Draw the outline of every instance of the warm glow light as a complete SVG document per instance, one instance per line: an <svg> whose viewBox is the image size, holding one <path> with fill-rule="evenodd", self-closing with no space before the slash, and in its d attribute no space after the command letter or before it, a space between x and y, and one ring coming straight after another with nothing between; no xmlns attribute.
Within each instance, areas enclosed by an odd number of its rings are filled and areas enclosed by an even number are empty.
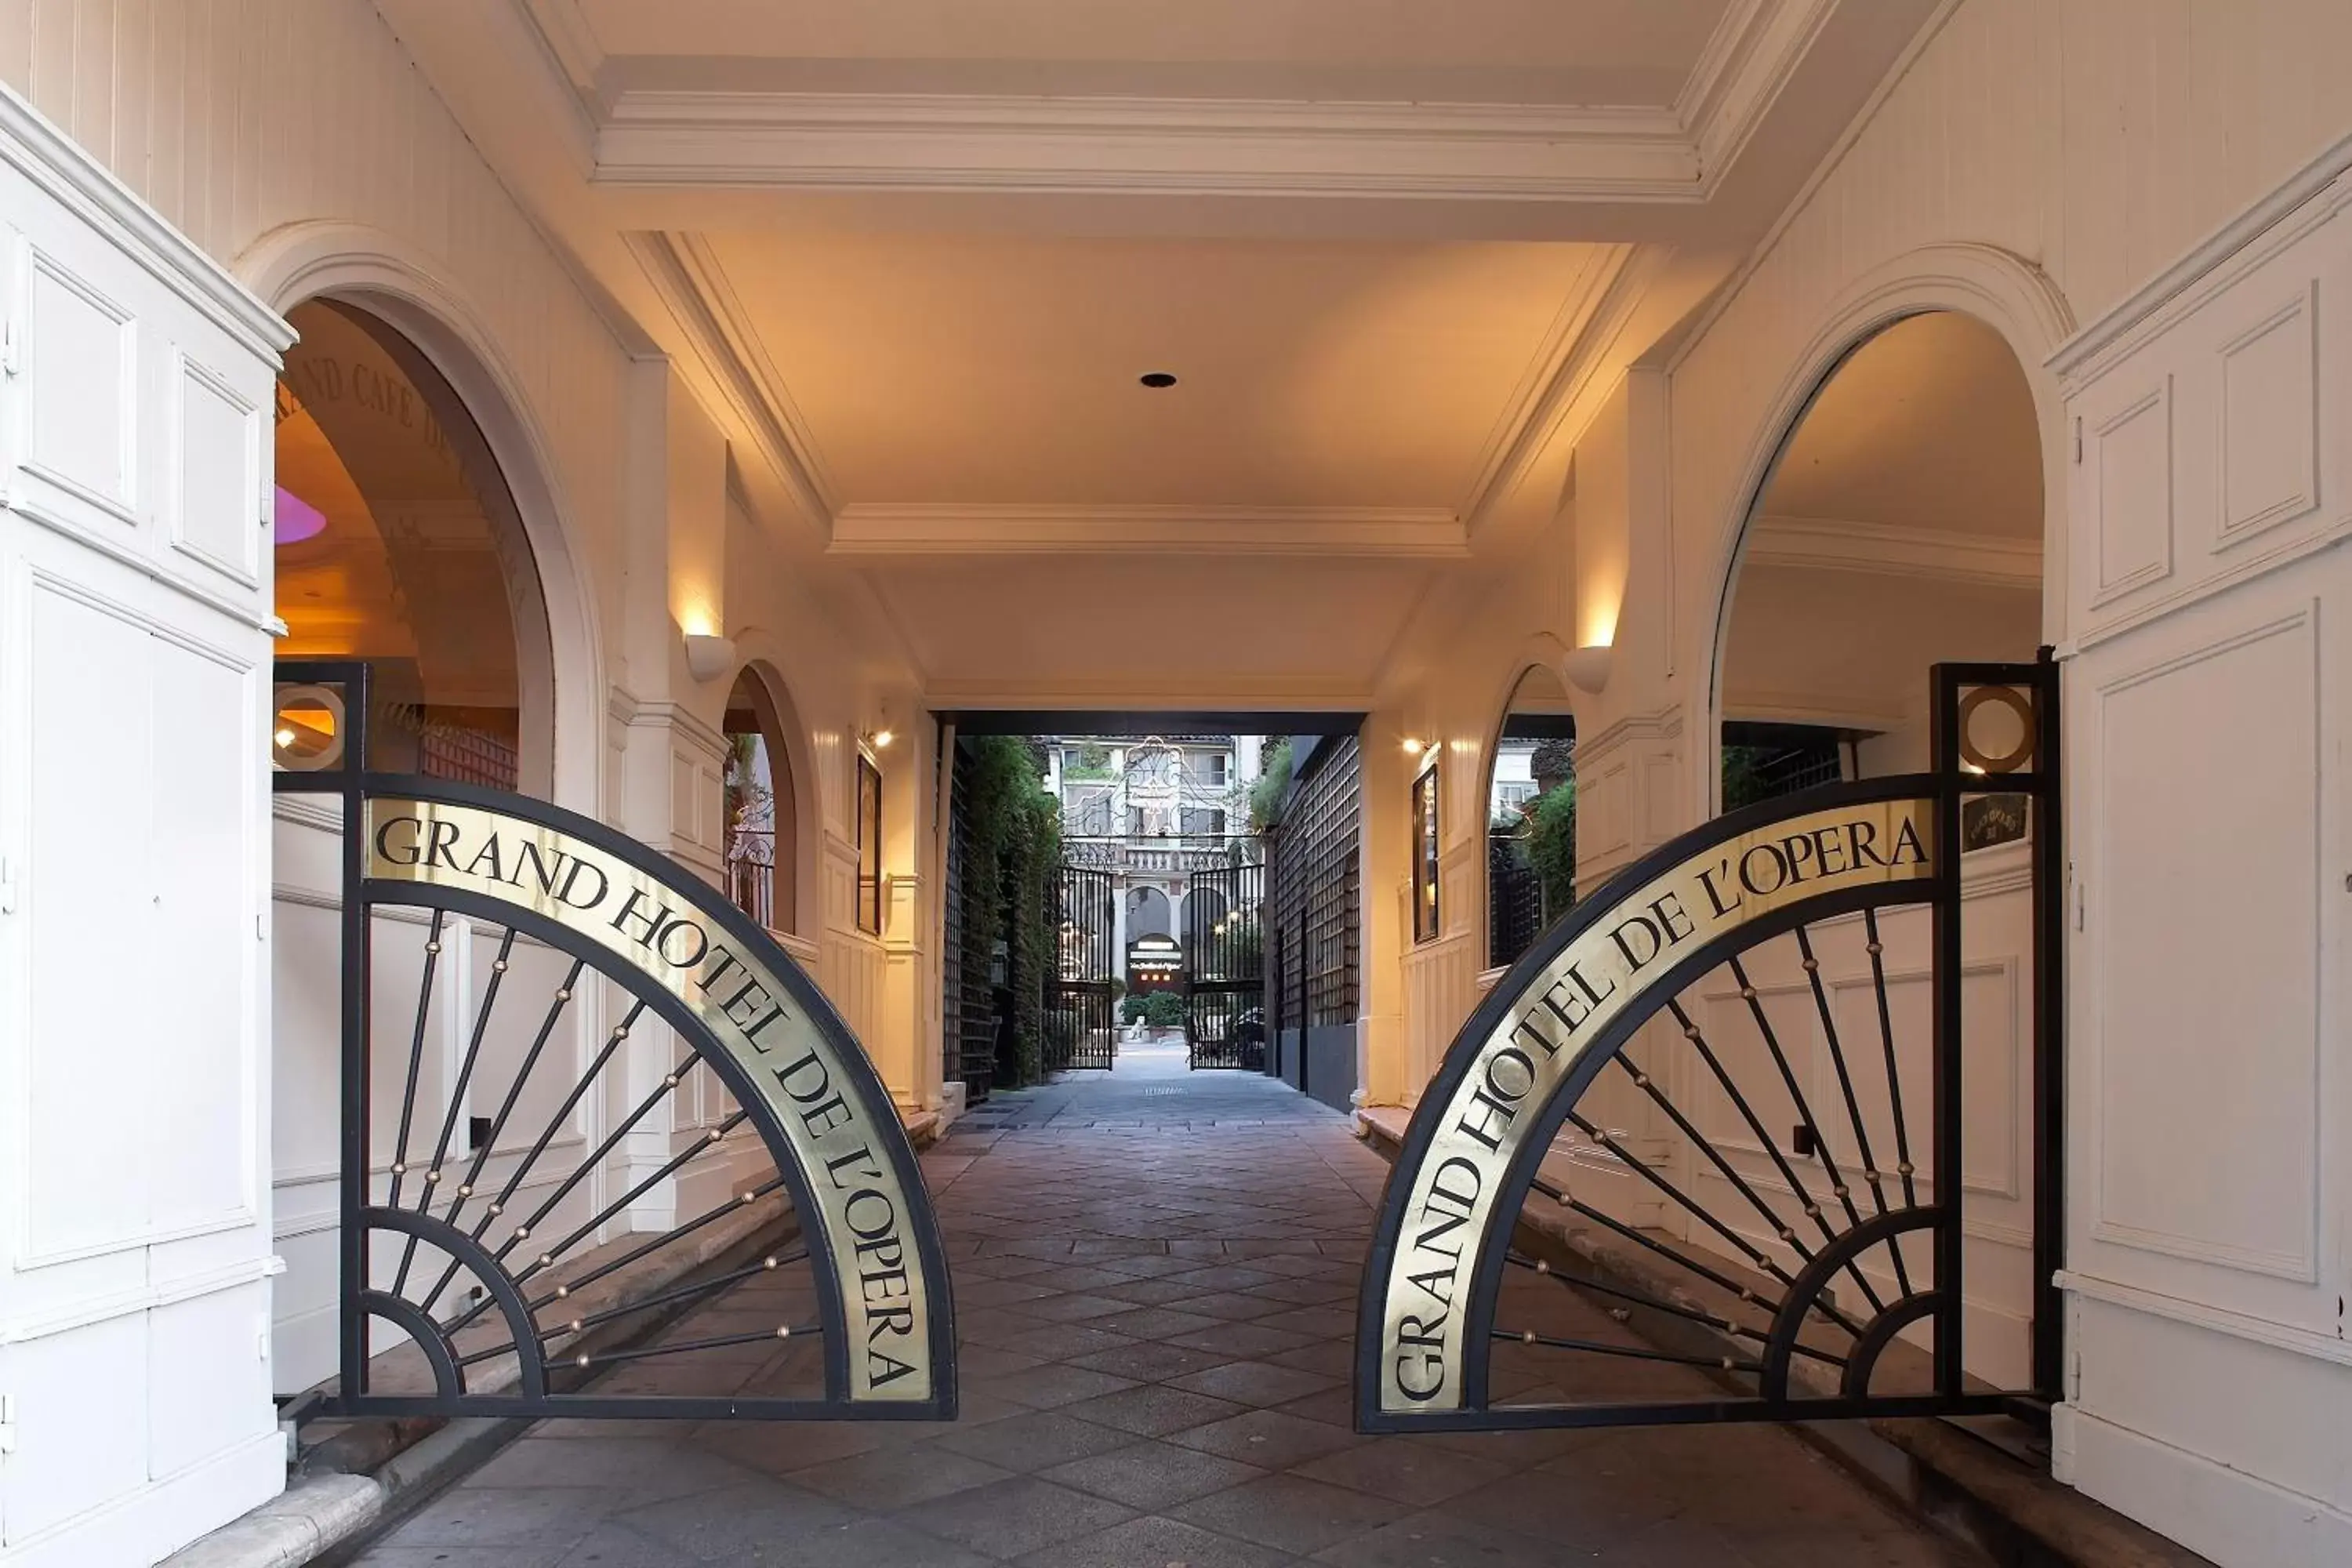
<svg viewBox="0 0 2352 1568"><path fill-rule="evenodd" d="M274 741L277 747L283 748L292 745L297 738L296 732L290 728L282 727L275 731Z"/></svg>
<svg viewBox="0 0 2352 1568"><path fill-rule="evenodd" d="M1416 756L1420 755L1425 748L1423 742L1417 738L1409 737L1402 740L1402 749L1408 755Z"/></svg>
<svg viewBox="0 0 2352 1568"><path fill-rule="evenodd" d="M873 745L877 748L886 748L891 744L895 737L892 731L887 729L875 733L871 738Z"/></svg>

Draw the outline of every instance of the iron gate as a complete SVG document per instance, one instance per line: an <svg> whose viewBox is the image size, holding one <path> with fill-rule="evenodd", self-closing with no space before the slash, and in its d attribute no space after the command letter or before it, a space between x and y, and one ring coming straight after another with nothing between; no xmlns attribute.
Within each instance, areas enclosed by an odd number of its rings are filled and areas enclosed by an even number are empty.
<svg viewBox="0 0 2352 1568"><path fill-rule="evenodd" d="M1190 1068L1263 1070L1265 1063L1265 962L1261 928L1265 871L1262 864L1241 864L1192 874L1184 904L1185 1026Z"/></svg>
<svg viewBox="0 0 2352 1568"><path fill-rule="evenodd" d="M1059 869L1056 884L1058 964L1048 995L1047 1068L1110 1068L1115 1052L1118 957L1116 951L1116 910L1110 872L1066 863Z"/></svg>
<svg viewBox="0 0 2352 1568"><path fill-rule="evenodd" d="M674 862L592 820L517 795L441 779L366 772L369 677L363 663L288 663L278 666L275 791L335 796L343 813L339 982L342 1128L338 1384L317 1409L333 1415L950 1419L956 1413L955 1337L948 1277L933 1213L898 1115L856 1038L789 955L714 889Z"/></svg>
<svg viewBox="0 0 2352 1568"><path fill-rule="evenodd" d="M1355 1408L1361 1429L1396 1431L2047 1411L2060 1383L2060 973L2057 668L2040 665L1938 666L1933 675L1933 764L1928 773L1823 785L1732 813L1665 845L1612 879L1521 957L1467 1022L1417 1108L1385 1193L1360 1299ZM2033 1321L2023 1388L1971 1375L1964 1339L1962 853L2031 832Z"/></svg>

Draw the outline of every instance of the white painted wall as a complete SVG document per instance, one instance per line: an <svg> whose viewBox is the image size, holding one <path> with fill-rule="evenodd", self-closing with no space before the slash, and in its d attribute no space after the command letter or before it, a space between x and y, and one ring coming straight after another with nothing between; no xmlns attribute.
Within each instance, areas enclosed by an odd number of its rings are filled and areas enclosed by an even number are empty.
<svg viewBox="0 0 2352 1568"><path fill-rule="evenodd" d="M0 1394L10 1439L0 1452L0 1562L15 1564L146 1563L276 1492L284 1454L269 1397L270 1195L263 1176L269 1124L267 781L270 605L268 408L285 325L9 93L0 93L0 304L8 342L0 402Z"/></svg>
<svg viewBox="0 0 2352 1568"><path fill-rule="evenodd" d="M699 687L676 667L677 623L710 612L782 687L804 732L792 738L804 799L803 910L822 900L824 936L794 945L866 1039L886 1043L886 1079L910 1104L938 1101L937 989L916 944L892 956L855 927L840 865L852 828L851 761L857 734L880 726L878 689L762 529L733 499L730 453L662 364L631 360L626 331L605 319L483 163L373 6L361 0L7 0L0 5L0 75L176 229L281 310L322 293L354 299L411 335L467 402L515 493L545 584L556 658L556 801L615 821L706 868L718 852L717 727L730 676ZM104 1286L112 1334L145 1322L157 1288L188 1300L164 1316L206 1378L230 1376L217 1345L255 1345L254 1391L267 1394L274 1369L262 1358L272 1243L291 1267L277 1290L278 1387L304 1387L331 1365L335 1054L332 1023L331 820L293 806L269 819L255 795L246 859L254 898L221 907L257 914L274 843L278 963L268 997L254 970L247 1018L220 1013L221 1047L246 1053L245 1075L181 1087L197 1104L239 1084L243 1135L272 1152L274 1200L247 1195L262 1238L234 1258L212 1237L156 1253L159 1274ZM149 1562L277 1488L277 1442L237 1453L238 1477L185 1479L223 1424L268 1416L226 1383L196 1395L125 1350L39 1390L42 1410L72 1387L75 1427L19 1427L50 1447L0 1461L0 1555L86 1508L114 1509L121 1533L47 1562ZM232 725L205 730L203 745L257 770L265 757L267 534L254 530L259 576L241 581L154 545L181 581L215 583L248 619L242 639L202 637L257 669L248 745ZM901 903L891 928L915 943L928 885L916 875L929 811L920 743L885 762L903 822L888 846ZM0 617L17 671L13 725L66 722L45 704L133 668L43 667L28 687L18 616ZM0 1317L0 1394L16 1396L15 1336L62 1319L9 1297ZM100 410L87 431L57 407L70 470L124 433ZM709 1109L698 1105L624 1151L625 1162L656 1163ZM152 1399L153 1457L108 1436L101 1463L89 1444ZM445 972L435 1047L467 1018L467 984L454 963ZM136 615L171 621L185 595L125 587ZM17 834L48 815L65 797L17 789ZM651 1030L630 1064L636 1089L661 1070ZM650 531L659 547L635 575L624 545ZM141 353L163 355L181 323L152 334L141 316ZM134 510L151 532L163 492L153 480ZM418 934L403 929L383 941L394 968ZM162 429L161 359L143 433ZM104 841L59 816L55 831L78 843ZM124 847L123 887L139 886L136 844ZM592 1135L610 1108L590 1105L577 1132ZM424 1075L428 1108L438 1112L437 1068ZM202 1310L244 1315L185 1327ZM275 1052L263 1007L282 1021ZM709 603L714 576L736 591Z"/></svg>
<svg viewBox="0 0 2352 1568"><path fill-rule="evenodd" d="M2226 1564L2352 1561L2352 1031L2347 1031L2347 757L2352 562L2339 542L2352 530L2352 145L2346 145L2279 203L2229 228L2094 323L2057 360L2084 447L2071 475L2070 847L2078 889L2070 992L2069 1399L2056 1434L2062 1474Z"/></svg>
<svg viewBox="0 0 2352 1568"><path fill-rule="evenodd" d="M2336 908L2343 879L2334 621L2343 567L2321 553L2218 589L2215 579L2345 517L2334 470L2352 437L2333 393L2346 360L2321 289L2305 317L2255 331L2293 302L2292 268L2095 385L2075 369L2077 407L2113 426L2116 498L2086 496L2073 462L2067 395L2044 362L2081 323L2113 310L2218 226L2263 204L2352 129L2352 10L2328 0L2145 5L2130 0L1962 0L1947 10L1737 279L1676 338L1653 434L1671 451L1662 527L1635 525L1609 686L1579 698L1581 869L1599 875L1710 809L1721 611L1739 532L1782 437L1843 352L1905 310L1965 309L2000 331L2026 369L2041 435L2046 501L2041 640L2083 647L2068 676L2074 858L2091 902L2074 963L2074 1373L2063 1465L2083 1489L2231 1565L2347 1561L2352 1410L2342 1349L2344 1032L2331 1009L2343 962ZM1427 626L1398 654L1384 694L1410 731L1476 734L1501 701L1437 668L1448 637L1466 663L1484 646L1477 627ZM1408 1100L1476 994L1430 959L1408 972L1408 1024L1370 1075ZM2242 1007L2224 1027L2190 986L2192 949L2227 953L2235 970L2213 994ZM2319 409L2302 408L2291 368L2316 365ZM2233 376L2252 414L2225 427L2217 410ZM1369 832L1402 838L1402 805L1371 810ZM1513 634L1577 635L1565 608ZM2242 445L2233 493L2218 472L2229 429ZM2303 463L2309 438L2311 496L2274 477ZM2137 1071L2119 1074L2099 1054L2118 1049Z"/></svg>

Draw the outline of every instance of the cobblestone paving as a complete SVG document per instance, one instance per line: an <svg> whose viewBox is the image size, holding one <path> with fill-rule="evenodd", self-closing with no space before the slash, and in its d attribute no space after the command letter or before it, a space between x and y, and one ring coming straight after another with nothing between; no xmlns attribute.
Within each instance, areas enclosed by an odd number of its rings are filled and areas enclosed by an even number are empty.
<svg viewBox="0 0 2352 1568"><path fill-rule="evenodd" d="M961 1333L962 1418L953 1425L544 1423L357 1559L368 1568L665 1568L707 1563L877 1568L1248 1568L1307 1562L1379 1568L1533 1568L1592 1563L1635 1568L1966 1568L1979 1562L1926 1534L1782 1430L1757 1427L1364 1438L1350 1431L1347 1378L1357 1275L1385 1168L1335 1112L1256 1075L1185 1072L1180 1052L1129 1047L1118 1068L995 1100L924 1157L949 1242Z"/></svg>

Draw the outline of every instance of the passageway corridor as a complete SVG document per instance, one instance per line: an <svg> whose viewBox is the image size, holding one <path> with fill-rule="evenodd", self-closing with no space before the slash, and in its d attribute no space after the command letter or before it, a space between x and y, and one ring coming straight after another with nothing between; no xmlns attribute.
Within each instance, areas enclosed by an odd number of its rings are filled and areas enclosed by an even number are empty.
<svg viewBox="0 0 2352 1568"><path fill-rule="evenodd" d="M1182 1051L1129 1047L1118 1068L992 1099L924 1157L953 1259L961 1335L962 1419L953 1425L544 1423L357 1559L371 1568L660 1568L693 1563L928 1568L1005 1562L1055 1568L1247 1568L1307 1561L1383 1568L1533 1568L1565 1563L1773 1568L1961 1566L1976 1560L1927 1535L1785 1431L1761 1427L1363 1438L1350 1431L1348 1374L1357 1272L1386 1169L1339 1113L1256 1074L1184 1071ZM701 1315L742 1310L739 1291ZM747 1387L777 1358L745 1363Z"/></svg>

